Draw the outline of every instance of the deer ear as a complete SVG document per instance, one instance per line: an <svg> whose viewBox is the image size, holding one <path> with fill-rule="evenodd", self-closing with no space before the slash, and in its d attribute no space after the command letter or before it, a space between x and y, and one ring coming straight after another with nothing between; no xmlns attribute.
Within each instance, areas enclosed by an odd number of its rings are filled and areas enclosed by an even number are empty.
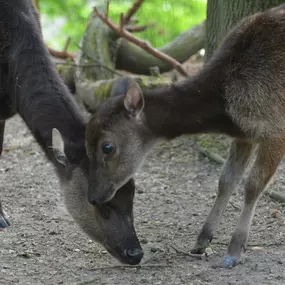
<svg viewBox="0 0 285 285"><path fill-rule="evenodd" d="M140 87L137 82L133 82L129 87L125 94L124 99L124 104L125 108L131 115L136 117L137 116L141 113L144 107L144 99L142 91Z"/></svg>
<svg viewBox="0 0 285 285"><path fill-rule="evenodd" d="M53 128L52 131L52 143L53 153L57 162L64 166L67 166L68 162L68 160L65 154L64 149L64 140L60 132L55 128Z"/></svg>

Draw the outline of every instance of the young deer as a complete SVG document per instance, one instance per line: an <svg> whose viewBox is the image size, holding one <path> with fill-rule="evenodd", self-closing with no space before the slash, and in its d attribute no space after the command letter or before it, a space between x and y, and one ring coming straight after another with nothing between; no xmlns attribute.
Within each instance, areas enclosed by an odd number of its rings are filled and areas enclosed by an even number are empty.
<svg viewBox="0 0 285 285"><path fill-rule="evenodd" d="M85 135L86 125L77 105L56 71L50 59L42 38L38 16L31 0L10 0L0 2L0 118L1 126L0 130L1 152L3 143L5 120L17 113L21 116L44 151L47 157L54 165L61 183L67 209L79 226L94 240L102 244L114 256L124 263L137 264L142 260L143 253L134 229L133 220L133 201L135 186L133 179L128 180L121 188L113 199L104 205L93 206L87 200L89 163L85 147ZM6 228L10 224L0 204L0 229Z"/></svg>
<svg viewBox="0 0 285 285"><path fill-rule="evenodd" d="M169 87L152 90L145 90L144 96L137 83L131 83L123 96L111 98L103 104L87 125L87 152L91 165L90 169L89 202L96 204L103 203L111 199L116 192L136 171L151 148L160 140L173 139L184 134L210 133L223 133L235 138L231 146L229 157L225 165L220 178L217 198L198 237L193 252L199 254L207 247L216 231L221 217L233 191L240 180L250 160L253 150L257 147L257 157L245 184L244 205L240 218L232 236L224 262L224 267L234 266L239 260L242 249L245 249L254 212L258 198L277 168L285 152L285 7L281 6L262 13L258 13L243 20L231 31L212 58L197 75Z"/></svg>

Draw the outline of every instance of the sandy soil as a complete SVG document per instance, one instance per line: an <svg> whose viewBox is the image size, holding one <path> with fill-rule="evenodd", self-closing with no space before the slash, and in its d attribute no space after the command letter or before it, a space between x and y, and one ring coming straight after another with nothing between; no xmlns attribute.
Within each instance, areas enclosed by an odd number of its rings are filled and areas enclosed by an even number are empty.
<svg viewBox="0 0 285 285"><path fill-rule="evenodd" d="M264 195L260 199L253 223L248 250L243 256L242 263L233 269L228 270L217 267L226 251L226 247L242 206L242 187L238 189L225 213L217 236L212 243L213 254L205 260L198 260L175 251L174 247L186 252L190 249L200 228L214 200L217 182L221 166L210 161L201 155L194 146L194 138L184 137L162 145L154 150L137 176L137 193L135 199L135 212L136 228L145 251L145 255L141 268L128 268L116 267L119 263L105 252L103 248L88 239L77 227L65 210L56 177L51 166L19 117L15 117L8 121L5 140L5 147L10 150L2 153L0 169L0 191L4 206L10 217L12 225L9 229L0 233L0 284L10 285L19 284L146 284L154 285L161 284L207 284L216 285L229 284L285 284L285 244L284 240L285 228L285 215L281 206ZM280 191L285 189L284 161L278 172L276 181L271 185L272 189ZM273 217L274 208L279 210L277 217Z"/></svg>

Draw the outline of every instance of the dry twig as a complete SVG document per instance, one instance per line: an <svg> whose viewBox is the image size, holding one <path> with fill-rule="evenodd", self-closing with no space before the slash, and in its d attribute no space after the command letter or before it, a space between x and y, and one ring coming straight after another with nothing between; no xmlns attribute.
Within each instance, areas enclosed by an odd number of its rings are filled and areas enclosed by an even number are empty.
<svg viewBox="0 0 285 285"><path fill-rule="evenodd" d="M120 25L118 26L113 23L112 23L107 14L103 15L96 7L94 7L94 11L98 18L99 18L111 29L117 33L122 37L126 39L136 45L147 51L154 56L161 60L168 62L175 69L181 74L186 77L188 76L187 72L186 71L180 63L173 58L152 47L150 44L145 41L139 39L125 29L124 26L125 16L124 18L123 13L121 13L120 20ZM109 5L109 1L107 1L107 8ZM108 8L105 10L108 11Z"/></svg>
<svg viewBox="0 0 285 285"><path fill-rule="evenodd" d="M154 27L156 25L153 23L144 25L140 26L137 26L127 25L126 24L125 29L131 33L140 32L144 31L148 28L150 27Z"/></svg>
<svg viewBox="0 0 285 285"><path fill-rule="evenodd" d="M229 201L229 204L236 210L241 211L241 208L236 204L232 201Z"/></svg>
<svg viewBox="0 0 285 285"><path fill-rule="evenodd" d="M48 50L51 55L57 58L62 59L71 59L73 62L75 58L75 54L67 52L68 51L58 51L50 47L48 47Z"/></svg>
<svg viewBox="0 0 285 285"><path fill-rule="evenodd" d="M63 51L63 52L67 52L67 50L71 41L71 37L68 37L65 44Z"/></svg>
<svg viewBox="0 0 285 285"><path fill-rule="evenodd" d="M172 245L169 245L169 247L170 247L174 250L175 250L176 253L179 254L186 256L188 256L196 258L202 259L204 255L202 254L203 255L199 254L192 254L191 252L187 252L179 249Z"/></svg>
<svg viewBox="0 0 285 285"><path fill-rule="evenodd" d="M117 265L111 266L99 267L91 269L90 271L106 270L113 269L143 269L156 268L160 268L171 267L171 265L165 264L143 264L139 265Z"/></svg>
<svg viewBox="0 0 285 285"><path fill-rule="evenodd" d="M125 25L129 23L130 23L130 21L133 15L135 14L142 4L144 0L136 0L133 5L127 12L124 18L124 23Z"/></svg>
<svg viewBox="0 0 285 285"><path fill-rule="evenodd" d="M198 143L197 144L198 151L206 157L207 157L211 160L219 164L223 164L225 163L225 159L218 154L216 153L211 152L203 147Z"/></svg>

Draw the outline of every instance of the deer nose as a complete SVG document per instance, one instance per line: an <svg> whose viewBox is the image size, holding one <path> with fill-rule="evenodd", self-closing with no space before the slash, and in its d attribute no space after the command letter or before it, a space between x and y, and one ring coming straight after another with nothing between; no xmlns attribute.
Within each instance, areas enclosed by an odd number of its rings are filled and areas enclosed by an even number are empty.
<svg viewBox="0 0 285 285"><path fill-rule="evenodd" d="M96 206L97 204L96 200L92 197L93 198L88 197L88 201L91 205Z"/></svg>
<svg viewBox="0 0 285 285"><path fill-rule="evenodd" d="M138 248L130 248L126 250L126 254L127 256L130 260L133 265L139 264L141 260L143 257L144 253L142 249Z"/></svg>

